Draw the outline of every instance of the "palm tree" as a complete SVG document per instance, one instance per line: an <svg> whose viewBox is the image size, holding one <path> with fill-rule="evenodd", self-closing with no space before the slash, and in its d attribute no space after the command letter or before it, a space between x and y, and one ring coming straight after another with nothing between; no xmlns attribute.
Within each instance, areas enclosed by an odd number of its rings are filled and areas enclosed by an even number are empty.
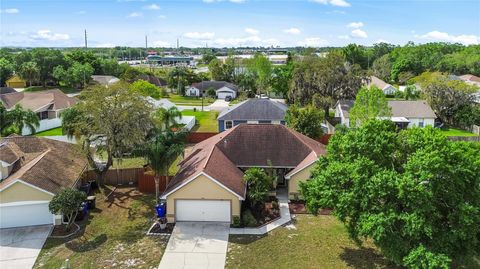
<svg viewBox="0 0 480 269"><path fill-rule="evenodd" d="M35 134L36 130L40 125L39 121L40 121L36 113L29 109L25 111L21 106L17 104L14 109L10 110L6 110L3 104L0 108L1 127L0 131L2 135L8 135L14 133L21 134L23 129L26 126L30 130L31 134Z"/></svg>
<svg viewBox="0 0 480 269"><path fill-rule="evenodd" d="M174 132L170 130L164 131L157 131L156 135L142 146L139 153L146 159L150 167L154 172L156 199L158 205L159 187L159 182L162 175L166 176L168 185L168 169L172 164L183 152L184 148L185 132Z"/></svg>
<svg viewBox="0 0 480 269"><path fill-rule="evenodd" d="M173 106L168 109L162 108L160 108L156 111L155 112L153 116L153 120L154 122L160 130L170 130L179 126L177 119L181 119L182 115L178 108L174 106Z"/></svg>

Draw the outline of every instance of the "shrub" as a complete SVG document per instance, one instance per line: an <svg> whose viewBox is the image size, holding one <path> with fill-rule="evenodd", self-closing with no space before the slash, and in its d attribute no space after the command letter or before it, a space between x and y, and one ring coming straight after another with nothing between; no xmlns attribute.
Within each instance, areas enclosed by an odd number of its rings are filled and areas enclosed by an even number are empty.
<svg viewBox="0 0 480 269"><path fill-rule="evenodd" d="M279 205L278 201L272 201L272 208L275 210L279 210Z"/></svg>
<svg viewBox="0 0 480 269"><path fill-rule="evenodd" d="M255 218L250 210L245 210L243 213L243 222L244 226L249 227L255 227L257 226L257 222Z"/></svg>
<svg viewBox="0 0 480 269"><path fill-rule="evenodd" d="M233 216L233 227L238 228L241 226L241 221L240 216Z"/></svg>

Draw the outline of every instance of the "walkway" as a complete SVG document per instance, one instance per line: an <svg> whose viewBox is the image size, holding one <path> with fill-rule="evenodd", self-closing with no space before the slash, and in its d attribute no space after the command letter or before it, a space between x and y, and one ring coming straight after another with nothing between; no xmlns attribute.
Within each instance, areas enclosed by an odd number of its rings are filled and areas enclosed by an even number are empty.
<svg viewBox="0 0 480 269"><path fill-rule="evenodd" d="M158 269L186 269L191 268L200 269L204 268L207 269L224 268L225 263L229 232L229 223L203 222L177 222L168 243Z"/></svg>
<svg viewBox="0 0 480 269"><path fill-rule="evenodd" d="M291 217L289 209L288 200L288 194L286 189L277 189L277 196L279 204L280 210L280 219L278 219L261 227L255 228L230 228L230 234L248 234L259 235L267 233L274 229L275 229L291 221Z"/></svg>

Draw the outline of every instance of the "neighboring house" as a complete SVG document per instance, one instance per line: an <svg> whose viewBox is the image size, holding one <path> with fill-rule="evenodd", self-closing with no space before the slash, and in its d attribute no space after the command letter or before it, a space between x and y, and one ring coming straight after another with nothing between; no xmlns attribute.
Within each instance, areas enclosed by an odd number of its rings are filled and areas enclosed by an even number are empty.
<svg viewBox="0 0 480 269"><path fill-rule="evenodd" d="M9 87L0 87L0 94L14 93L18 92L13 88Z"/></svg>
<svg viewBox="0 0 480 269"><path fill-rule="evenodd" d="M106 75L92 75L91 78L94 82L104 86L107 87L120 81L120 79L114 76Z"/></svg>
<svg viewBox="0 0 480 269"><path fill-rule="evenodd" d="M7 87L16 88L25 88L27 84L25 80L21 79L18 75L13 75L13 76L6 80L6 85Z"/></svg>
<svg viewBox="0 0 480 269"><path fill-rule="evenodd" d="M37 132L56 128L61 126L61 122L60 115L63 110L75 105L78 101L78 99L74 97L69 97L61 91L57 89L52 89L50 90L31 92L19 92L3 94L0 94L0 100L7 110L13 109L17 104L21 105L23 109L29 109L37 113L40 120L40 127L35 129ZM27 135L31 133L26 127L22 131L22 135Z"/></svg>
<svg viewBox="0 0 480 269"><path fill-rule="evenodd" d="M62 216L56 216L49 212L48 205L53 196L64 188L78 187L81 183L80 178L87 166L84 155L77 150L73 144L32 136L12 136L1 139L0 144L0 228L18 227L35 225L60 224Z"/></svg>
<svg viewBox="0 0 480 269"><path fill-rule="evenodd" d="M393 101L387 101L392 110L392 117L389 119L396 123L401 128L423 127L428 126L434 126L437 117L434 112L425 100L410 101L397 100ZM354 104L354 100L339 100L335 107L335 117L339 119L341 124L350 127L350 117L349 112Z"/></svg>
<svg viewBox="0 0 480 269"><path fill-rule="evenodd" d="M370 80L367 86L370 87L374 86L382 90L385 95L393 95L397 90L396 88L375 76L370 76Z"/></svg>
<svg viewBox="0 0 480 269"><path fill-rule="evenodd" d="M242 124L216 135L195 145L190 154L180 163L178 172L168 184L166 189L161 198L166 200L168 222L183 221L208 221L231 222L234 216L240 216L242 203L246 198L247 188L243 178L244 172L250 167L262 167L270 170L276 177L276 184L272 185L272 190L279 188L287 189L290 199L300 199L299 182L309 180L310 172L316 160L327 152L324 145L282 125L262 124Z"/></svg>
<svg viewBox="0 0 480 269"><path fill-rule="evenodd" d="M252 98L235 105L221 112L218 117L219 132L221 132L243 123L256 124L280 124L285 125L285 115L288 108L285 104L265 98Z"/></svg>
<svg viewBox="0 0 480 269"><path fill-rule="evenodd" d="M187 96L205 96L209 93L207 91L210 89L214 89L216 93L216 97L219 99L224 99L229 95L232 99L237 97L238 90L237 86L231 83L223 81L203 81L198 83L193 83L191 86L187 88L186 93Z"/></svg>
<svg viewBox="0 0 480 269"><path fill-rule="evenodd" d="M163 108L167 110L171 108L172 107L177 107L177 109L181 110L174 103L167 99L163 99L157 100L151 97L147 97L147 99L156 109L161 108ZM196 120L195 116L183 116L180 118L176 118L177 124L178 123L183 125L185 129L189 131L195 126Z"/></svg>
<svg viewBox="0 0 480 269"><path fill-rule="evenodd" d="M467 84L474 85L480 87L480 77L474 76L476 75L467 74L465 75L458 76L459 79L467 83Z"/></svg>

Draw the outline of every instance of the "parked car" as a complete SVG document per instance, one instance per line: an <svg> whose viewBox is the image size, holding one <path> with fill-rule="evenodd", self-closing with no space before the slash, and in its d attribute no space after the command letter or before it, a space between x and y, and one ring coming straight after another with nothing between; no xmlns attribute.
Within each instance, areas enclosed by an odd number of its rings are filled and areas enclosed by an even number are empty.
<svg viewBox="0 0 480 269"><path fill-rule="evenodd" d="M229 101L227 102L232 101L232 97L230 96L226 96L225 99L225 101Z"/></svg>

